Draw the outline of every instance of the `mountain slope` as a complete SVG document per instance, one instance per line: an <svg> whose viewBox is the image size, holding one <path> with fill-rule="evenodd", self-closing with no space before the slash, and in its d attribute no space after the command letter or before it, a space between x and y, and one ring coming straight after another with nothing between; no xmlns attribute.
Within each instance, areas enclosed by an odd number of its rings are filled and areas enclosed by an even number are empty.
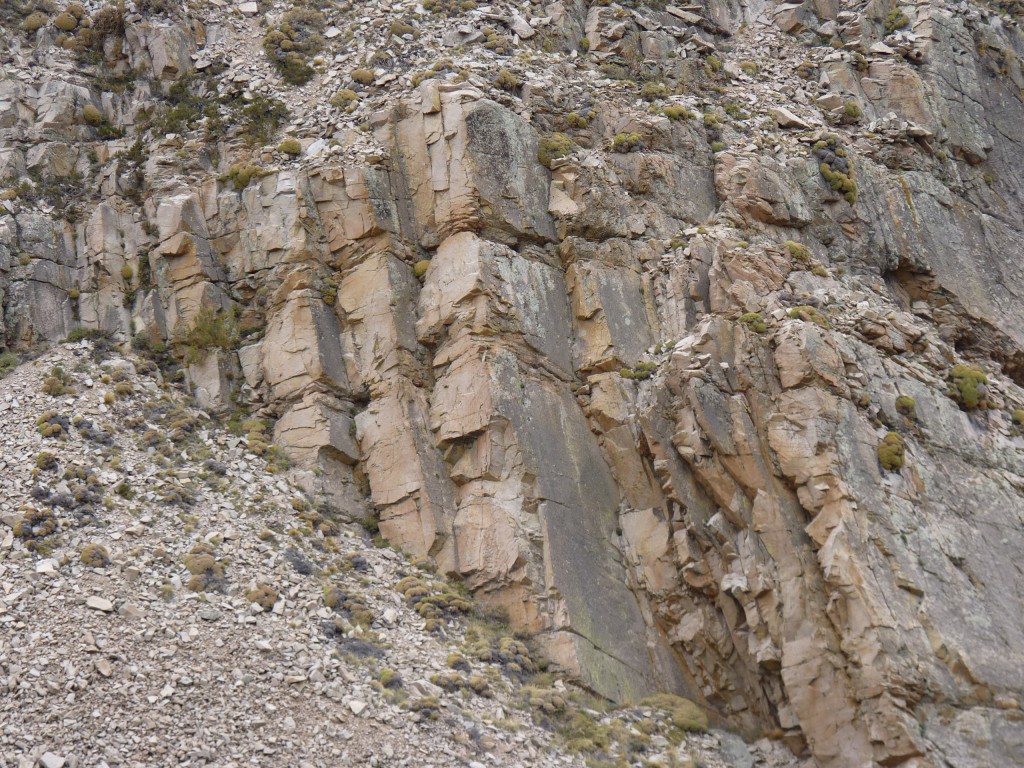
<svg viewBox="0 0 1024 768"><path fill-rule="evenodd" d="M751 740L766 734L818 766L1021 763L1021 574L1014 557L1024 538L1021 220L1021 40L1015 3L774 2L485 4L436 0L430 3L187 4L21 6L5 11L0 148L5 214L0 220L0 293L4 344L25 356L83 326L147 354L208 413L264 421L253 441L294 464L282 470L315 508L337 520L376 525L385 541L432 566L530 637L559 671L608 699L629 705L663 691L694 699Z"/></svg>

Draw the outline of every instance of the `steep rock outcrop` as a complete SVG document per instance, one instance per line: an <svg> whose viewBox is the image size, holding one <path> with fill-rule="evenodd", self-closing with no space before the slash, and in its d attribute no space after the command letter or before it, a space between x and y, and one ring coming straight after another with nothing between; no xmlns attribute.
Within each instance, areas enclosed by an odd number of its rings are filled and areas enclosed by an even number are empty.
<svg viewBox="0 0 1024 768"><path fill-rule="evenodd" d="M294 476L334 514L376 522L387 541L438 566L541 641L550 657L605 697L630 701L666 689L700 699L750 736L770 732L819 765L985 765L1021 762L1021 575L1013 563L1024 538L1021 425L1024 325L1021 270L1020 35L1010 19L972 4L711 2L684 8L558 2L514 34L518 46L540 29L550 58L501 91L471 72L380 73L351 107L363 131L287 126L302 138L299 159L245 146L241 136L155 140L147 161L134 156L131 138L97 139L79 118L91 104L111 123L144 136L135 105L158 106L160 94L230 32L218 16L208 36L199 21L127 21L122 66L144 67L154 80L119 94L83 85L41 35L32 43L62 77L0 81L0 164L81 201L82 216L56 219L54 199L7 198L0 222L0 295L4 344L21 350L81 325L181 353L191 332L216 309L239 341L197 355L185 372L199 404L213 412L240 405L276 420L273 437L295 460ZM969 362L987 373L982 408L958 402L952 368ZM894 431L906 446L898 465L879 462L879 446ZM97 184L89 198L77 173ZM302 95L291 106L316 113Z"/></svg>

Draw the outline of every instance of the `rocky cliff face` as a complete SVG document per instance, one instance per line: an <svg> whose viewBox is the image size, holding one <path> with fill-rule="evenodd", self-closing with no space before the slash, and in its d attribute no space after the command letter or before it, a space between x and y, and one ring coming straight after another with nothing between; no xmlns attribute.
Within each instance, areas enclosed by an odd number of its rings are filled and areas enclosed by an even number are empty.
<svg viewBox="0 0 1024 768"><path fill-rule="evenodd" d="M665 689L702 701L746 735L772 734L819 766L983 766L1024 762L1024 576L1015 557L1024 545L1024 294L1021 37L1012 3L859 1L651 3L455 4L326 4L300 18L290 6L142 3L106 24L101 7L70 8L26 7L6 20L0 92L0 176L7 177L0 228L0 335L22 354L80 327L99 329L127 344L173 352L199 405L213 412L244 408L275 419L274 438L299 463L293 477L333 512L378 524L387 541L438 566L541 641L549 657L606 697L627 702ZM310 69L306 81L271 63L280 49Z"/></svg>

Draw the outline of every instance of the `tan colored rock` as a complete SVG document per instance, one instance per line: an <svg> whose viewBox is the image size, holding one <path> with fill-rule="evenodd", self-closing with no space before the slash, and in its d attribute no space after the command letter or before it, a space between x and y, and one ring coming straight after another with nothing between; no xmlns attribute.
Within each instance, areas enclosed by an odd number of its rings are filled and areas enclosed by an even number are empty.
<svg viewBox="0 0 1024 768"><path fill-rule="evenodd" d="M444 471L441 457L434 449L426 418L424 395L407 382L399 381L385 393L373 400L368 408L356 416L357 436L365 462L365 470L370 483L372 501L378 507L382 534L404 550L418 556L440 553L445 541L449 511L454 507L454 491Z"/></svg>
<svg viewBox="0 0 1024 768"><path fill-rule="evenodd" d="M554 226L548 211L549 180L546 172L536 161L538 137L531 127L515 114L490 101L480 99L477 92L468 89L442 92L440 113L429 102L388 129L389 138L392 130L409 182L415 214L418 242L425 247L435 247L449 235L468 230L478 231L486 238L506 241L521 237L551 239L554 235Z"/></svg>
<svg viewBox="0 0 1024 768"><path fill-rule="evenodd" d="M348 387L341 343L341 332L337 317L316 293L310 290L298 290L289 295L285 303L271 316L262 345L263 380L268 384L275 397L285 400L294 398L317 387L329 391L346 392Z"/></svg>
<svg viewBox="0 0 1024 768"><path fill-rule="evenodd" d="M781 128L790 128L804 130L810 130L810 125L789 110L781 107L771 108L769 112L776 122Z"/></svg>
<svg viewBox="0 0 1024 768"><path fill-rule="evenodd" d="M274 442L301 469L293 475L307 492L322 500L336 514L343 519L368 520L371 513L364 499L360 470L356 466L362 456L356 438L356 426L351 414L352 405L328 394L312 392L291 406L274 424Z"/></svg>
<svg viewBox="0 0 1024 768"><path fill-rule="evenodd" d="M727 199L744 218L769 224L802 227L811 221L811 210L806 198L790 173L776 161L768 158L740 158L725 152L720 163L716 163L715 182L720 197Z"/></svg>
<svg viewBox="0 0 1024 768"><path fill-rule="evenodd" d="M372 256L347 274L338 288L337 305L344 312L345 334L351 336L355 359L349 376L353 381L372 386L399 375L409 375L420 369L415 324L415 303L418 286L408 265L388 253Z"/></svg>
<svg viewBox="0 0 1024 768"><path fill-rule="evenodd" d="M517 336L561 371L566 373L571 367L568 344L569 320L564 281L558 269L466 232L454 235L441 243L427 273L419 303L418 335L424 340L436 339L445 331L452 337L464 333L503 334L513 338Z"/></svg>
<svg viewBox="0 0 1024 768"><path fill-rule="evenodd" d="M326 452L344 463L351 465L357 463L360 457L360 451L355 439L355 424L343 402L326 394L310 394L300 402L292 406L279 418L274 427L274 442L286 448L290 457L305 464L315 464L318 458Z"/></svg>
<svg viewBox="0 0 1024 768"><path fill-rule="evenodd" d="M232 407L231 394L238 371L234 353L218 349L206 353L198 363L187 366L186 375L193 394L199 407L209 411L223 411Z"/></svg>
<svg viewBox="0 0 1024 768"><path fill-rule="evenodd" d="M775 363L778 368L781 385L787 389L806 383L815 377L834 387L842 386L844 367L839 355L819 329L812 323L798 321L788 324L779 336L775 354Z"/></svg>
<svg viewBox="0 0 1024 768"><path fill-rule="evenodd" d="M374 168L363 169L327 167L312 175L309 181L312 198L325 233L327 247L333 254L340 254L353 247L354 242L387 237L387 233L397 231L397 205L392 201L387 175Z"/></svg>
<svg viewBox="0 0 1024 768"><path fill-rule="evenodd" d="M577 261L570 266L567 277L572 299L572 310L576 320L580 342L576 366L581 369L609 370L634 365L656 338L656 323L640 277L633 269L611 266L593 261Z"/></svg>
<svg viewBox="0 0 1024 768"><path fill-rule="evenodd" d="M1024 330L1019 143L1021 73L1006 20L970 3L952 13L932 2L905 8L912 25L887 36L885 6L714 1L672 10L556 2L540 17L502 16L514 31L539 31L564 53L534 60L527 78L516 56L501 59L522 81L516 92L488 92L492 72L471 61L459 78L442 71L401 95L419 48L378 78L349 115L307 100L307 88L276 90L294 114L285 131L305 147L299 159L228 138L214 150L196 132L150 143L139 186L128 157L143 89L101 95L55 68L50 31L13 38L0 93L0 175L83 176L78 216L11 186L0 201L0 350L58 340L78 325L163 344L187 332L201 309L236 310L242 347L212 353L186 373L200 404L212 411L234 401L276 421L275 440L295 461L286 479L342 520L379 519L381 532L396 548L427 556L519 629L533 631L551 658L606 697L629 702L661 689L693 696L745 734L782 733L779 741L815 765L1021 765L1020 580L1021 437L1014 422ZM102 51L114 68L166 84L202 61L236 38L239 20L212 27L207 51L197 19L131 14L121 53L110 40ZM716 128L661 113L665 104L700 105L674 86L694 80L713 52L723 66L722 97L752 114ZM960 361L986 368L991 408L965 412L946 394L949 369ZM222 92L270 93L264 65L235 59ZM647 107L630 83L605 79L610 62L673 90ZM536 161L539 134L568 130L576 145L548 169ZM883 470L876 449L891 428L906 440L905 465ZM217 177L234 161L257 162L267 171L239 191ZM129 135L103 141L81 117L89 103ZM830 189L819 162L848 173L857 186L856 202ZM842 40L846 48L798 45L781 30ZM819 108L836 138L800 133ZM830 317L828 328L789 315L805 304ZM326 55L320 86L337 88L340 62ZM478 29L445 33L469 57ZM642 137L631 152L608 151L620 131ZM642 359L657 367L648 380L618 374ZM783 243L804 242L815 261L799 260ZM765 113L797 131L762 131ZM913 415L894 409L901 393L916 398ZM716 49L715 27L730 34L729 48ZM864 108L859 119L845 113L851 99ZM414 45L437 54L427 32ZM727 149L711 155L717 130Z"/></svg>

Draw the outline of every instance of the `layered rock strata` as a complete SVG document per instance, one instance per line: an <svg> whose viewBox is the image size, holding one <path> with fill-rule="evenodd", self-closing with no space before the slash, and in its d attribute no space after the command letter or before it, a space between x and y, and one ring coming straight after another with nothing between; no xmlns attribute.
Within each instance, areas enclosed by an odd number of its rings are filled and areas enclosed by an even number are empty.
<svg viewBox="0 0 1024 768"><path fill-rule="evenodd" d="M327 152L308 136L302 160L272 163L240 189L223 175L237 143L212 148L193 138L155 145L142 167L127 168L128 139L97 143L75 120L86 103L131 130L131 101L154 93L100 93L40 48L34 53L54 76L44 86L26 76L0 82L3 167L59 179L78 172L98 188L74 223L12 202L0 220L0 293L5 343L21 350L83 326L158 344L179 342L205 309L235 314L242 341L189 364L186 374L200 405L215 412L240 404L277 418L274 437L297 460L296 476L331 509L352 519L376 520L385 539L415 556L429 556L517 627L537 634L550 656L608 698L632 701L664 689L698 698L747 734L774 733L821 765L976 766L1022 762L1023 576L1015 563L1024 542L1023 415L1024 274L1021 270L1021 37L1011 19L969 3L711 3L682 9L555 2L537 24L556 48L586 36L593 62L625 67L680 88L725 69L733 75L694 119L682 119L613 84L579 93L580 61L554 53L511 98L478 79L427 77L363 115L370 157ZM195 24L140 22L126 27L126 59L152 73L156 91L189 69L208 41ZM951 371L966 363L986 372L981 408L959 400ZM562 155L539 162L571 104L590 106ZM901 435L900 466L879 463L879 445L891 431ZM772 79L743 65L757 59Z"/></svg>

